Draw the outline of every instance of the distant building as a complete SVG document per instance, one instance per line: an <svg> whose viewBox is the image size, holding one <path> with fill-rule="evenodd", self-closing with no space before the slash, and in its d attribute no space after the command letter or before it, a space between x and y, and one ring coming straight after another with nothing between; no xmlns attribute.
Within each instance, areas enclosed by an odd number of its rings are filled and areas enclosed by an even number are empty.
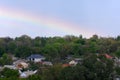
<svg viewBox="0 0 120 80"><path fill-rule="evenodd" d="M104 54L97 54L97 56L103 56L108 59L113 59L114 57L106 53Z"/></svg>
<svg viewBox="0 0 120 80"><path fill-rule="evenodd" d="M38 62L42 62L40 61L45 60L45 57L39 54L32 54L34 55L30 55L27 59L29 61Z"/></svg>
<svg viewBox="0 0 120 80"><path fill-rule="evenodd" d="M120 80L120 76L119 75L115 75L113 79L114 80Z"/></svg>
<svg viewBox="0 0 120 80"><path fill-rule="evenodd" d="M69 62L69 64L74 66L78 64L78 62L74 60L73 60Z"/></svg>
<svg viewBox="0 0 120 80"><path fill-rule="evenodd" d="M19 69L28 68L28 62L27 64L25 60L16 60L18 61L14 61L13 64L13 66L14 64L16 68Z"/></svg>
<svg viewBox="0 0 120 80"><path fill-rule="evenodd" d="M26 71L23 72L19 70L19 72L20 76L18 77L22 78L26 78L37 73L37 70L33 71L28 71L30 70Z"/></svg>
<svg viewBox="0 0 120 80"><path fill-rule="evenodd" d="M17 69L14 65L5 65L4 64L3 69L5 68L14 69L14 70Z"/></svg>
<svg viewBox="0 0 120 80"><path fill-rule="evenodd" d="M65 68L63 67L68 67L72 65L65 63L67 64L63 64L62 67Z"/></svg>
<svg viewBox="0 0 120 80"><path fill-rule="evenodd" d="M107 54L104 54L104 56L108 59L112 59L113 57Z"/></svg>

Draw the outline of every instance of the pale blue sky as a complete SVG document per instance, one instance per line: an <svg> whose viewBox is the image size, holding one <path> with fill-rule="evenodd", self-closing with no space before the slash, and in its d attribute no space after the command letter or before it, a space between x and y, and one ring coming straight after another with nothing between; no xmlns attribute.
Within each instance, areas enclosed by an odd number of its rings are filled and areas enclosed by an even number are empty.
<svg viewBox="0 0 120 80"><path fill-rule="evenodd" d="M72 23L74 23L78 25L83 25L88 30L93 31L93 34L95 34L95 33L101 36L114 36L114 37L120 34L120 0L0 0L0 7L4 7L10 9L15 9L25 11L33 14L36 15L42 14L48 16ZM52 30L45 30L45 31L40 33L40 30L34 31L31 33L32 32L31 30L19 31L18 33L18 27L16 28L16 32L12 33L10 35L10 31L8 31L13 29L9 27L8 29L8 25L2 25L4 24L0 25L2 29L0 31L0 36L14 36L12 37L18 36L23 34L27 34L31 36L38 36L36 35L45 36L60 36L67 35L67 34L60 32ZM43 34L46 32L51 32L47 34ZM21 30L23 29L19 27L19 30ZM21 26L25 26L27 25L23 25ZM37 33L38 31L38 35ZM82 34L81 32L80 34Z"/></svg>

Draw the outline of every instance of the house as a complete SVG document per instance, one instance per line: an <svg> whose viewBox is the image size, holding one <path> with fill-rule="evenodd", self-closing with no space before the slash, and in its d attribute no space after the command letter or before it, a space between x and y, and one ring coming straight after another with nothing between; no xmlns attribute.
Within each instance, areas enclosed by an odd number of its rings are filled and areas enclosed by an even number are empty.
<svg viewBox="0 0 120 80"><path fill-rule="evenodd" d="M110 55L106 53L104 54L99 54L96 56L103 56L108 59L112 59L114 58Z"/></svg>
<svg viewBox="0 0 120 80"><path fill-rule="evenodd" d="M13 65L5 65L4 64L3 69L6 68L12 69L16 70L17 68Z"/></svg>
<svg viewBox="0 0 120 80"><path fill-rule="evenodd" d="M28 64L24 62L22 62L18 64L15 66L19 69L25 68L23 69L28 68Z"/></svg>
<svg viewBox="0 0 120 80"><path fill-rule="evenodd" d="M73 66L74 66L78 64L78 62L74 60L73 60L68 63Z"/></svg>
<svg viewBox="0 0 120 80"><path fill-rule="evenodd" d="M115 75L113 79L114 80L120 80L120 75Z"/></svg>
<svg viewBox="0 0 120 80"><path fill-rule="evenodd" d="M77 64L82 64L83 62L83 58L74 58L75 62L79 63Z"/></svg>
<svg viewBox="0 0 120 80"><path fill-rule="evenodd" d="M18 61L14 61L13 64L17 69L29 68L28 67L28 63L24 60L16 60Z"/></svg>
<svg viewBox="0 0 120 80"><path fill-rule="evenodd" d="M26 71L23 72L19 70L20 78L26 78L37 73L37 70L33 71L28 71L30 70Z"/></svg>
<svg viewBox="0 0 120 80"><path fill-rule="evenodd" d="M104 54L104 56L108 59L112 59L113 57L107 54Z"/></svg>
<svg viewBox="0 0 120 80"><path fill-rule="evenodd" d="M42 62L40 61L45 60L45 57L39 54L34 54L30 55L27 59L29 61L38 62Z"/></svg>
<svg viewBox="0 0 120 80"><path fill-rule="evenodd" d="M69 59L73 59L73 55L67 55L66 59L71 60Z"/></svg>
<svg viewBox="0 0 120 80"><path fill-rule="evenodd" d="M68 63L72 66L74 66L78 64L82 64L83 63L83 59L81 58L75 58Z"/></svg>
<svg viewBox="0 0 120 80"><path fill-rule="evenodd" d="M72 65L65 63L67 64L63 64L62 66L63 68L71 66Z"/></svg>

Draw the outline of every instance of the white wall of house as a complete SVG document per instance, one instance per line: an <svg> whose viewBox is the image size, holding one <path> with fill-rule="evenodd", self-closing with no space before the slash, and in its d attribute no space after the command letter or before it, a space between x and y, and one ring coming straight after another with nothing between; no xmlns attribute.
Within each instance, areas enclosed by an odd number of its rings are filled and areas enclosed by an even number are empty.
<svg viewBox="0 0 120 80"><path fill-rule="evenodd" d="M31 58L30 61L37 62L41 62L41 61L46 59L44 58L33 58L35 59Z"/></svg>
<svg viewBox="0 0 120 80"><path fill-rule="evenodd" d="M36 58L35 57L34 62L41 62L43 60L40 58Z"/></svg>
<svg viewBox="0 0 120 80"><path fill-rule="evenodd" d="M44 56L43 58L30 58L27 60L31 61L36 62L42 62L40 61L45 60Z"/></svg>

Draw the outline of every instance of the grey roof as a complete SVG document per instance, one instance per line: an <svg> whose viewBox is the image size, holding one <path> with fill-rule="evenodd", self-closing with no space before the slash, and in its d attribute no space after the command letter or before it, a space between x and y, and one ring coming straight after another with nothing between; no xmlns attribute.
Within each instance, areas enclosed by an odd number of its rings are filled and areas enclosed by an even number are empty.
<svg viewBox="0 0 120 80"><path fill-rule="evenodd" d="M27 58L45 58L45 57L39 54L32 54L32 55Z"/></svg>

